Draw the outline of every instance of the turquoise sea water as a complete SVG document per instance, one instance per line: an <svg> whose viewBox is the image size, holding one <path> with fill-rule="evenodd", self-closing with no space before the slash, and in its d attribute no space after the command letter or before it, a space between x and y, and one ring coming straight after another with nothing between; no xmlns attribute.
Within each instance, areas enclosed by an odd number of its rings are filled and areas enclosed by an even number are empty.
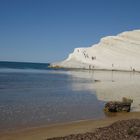
<svg viewBox="0 0 140 140"><path fill-rule="evenodd" d="M86 76L86 72L83 71L79 72L80 71L57 70L48 68L49 64L35 63L4 62L0 62L0 131L26 127L31 127L35 126L48 125L57 123L74 121L88 119L96 119L103 118L104 114L102 110L104 103L103 101L99 101L94 93L96 91L88 89L88 87L92 87L92 78Z"/></svg>
<svg viewBox="0 0 140 140"><path fill-rule="evenodd" d="M49 63L34 63L20 62L12 62L4 61L0 61L0 69L4 68L15 69L34 69L43 70L50 69L48 67Z"/></svg>

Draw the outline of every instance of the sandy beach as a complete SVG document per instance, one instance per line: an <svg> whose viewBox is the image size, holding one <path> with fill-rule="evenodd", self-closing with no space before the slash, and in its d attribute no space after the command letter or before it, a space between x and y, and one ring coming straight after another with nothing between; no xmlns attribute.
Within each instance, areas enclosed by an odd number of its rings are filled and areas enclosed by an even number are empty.
<svg viewBox="0 0 140 140"><path fill-rule="evenodd" d="M86 120L74 122L67 123L61 124L57 124L48 126L44 126L40 127L32 128L25 129L2 133L0 133L0 140L44 140L48 138L64 136L71 134L83 133L88 132L92 132L97 128L104 127L109 125L119 120L134 119L140 119L140 112L132 112L128 113L118 113L114 115L110 115L110 116L104 119L100 120Z"/></svg>

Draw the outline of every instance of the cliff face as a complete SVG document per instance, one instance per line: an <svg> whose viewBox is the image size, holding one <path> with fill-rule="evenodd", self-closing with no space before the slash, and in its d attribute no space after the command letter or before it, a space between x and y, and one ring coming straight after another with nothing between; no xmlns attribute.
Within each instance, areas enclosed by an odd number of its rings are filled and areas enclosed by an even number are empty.
<svg viewBox="0 0 140 140"><path fill-rule="evenodd" d="M99 43L92 46L88 48L78 48L74 49L74 52L69 55L67 59L61 62L52 64L52 66L58 66L68 68L77 68L96 69L116 70L140 71L140 30L134 30L132 31L124 32L115 36L110 36L102 38Z"/></svg>

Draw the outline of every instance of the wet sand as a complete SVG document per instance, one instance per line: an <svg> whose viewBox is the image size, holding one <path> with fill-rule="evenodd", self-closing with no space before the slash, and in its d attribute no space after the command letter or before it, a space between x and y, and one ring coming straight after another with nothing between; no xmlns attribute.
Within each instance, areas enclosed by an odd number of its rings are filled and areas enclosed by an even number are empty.
<svg viewBox="0 0 140 140"><path fill-rule="evenodd" d="M106 118L101 120L88 120L73 122L62 124L57 124L49 126L45 126L33 128L24 129L22 130L18 130L11 132L0 133L0 140L44 140L48 138L63 136L70 135L68 134L73 134L89 132L93 132L96 128L108 126L109 125L116 121L121 120L132 119L140 119L140 112L132 112L130 113L118 113L114 115L110 115Z"/></svg>

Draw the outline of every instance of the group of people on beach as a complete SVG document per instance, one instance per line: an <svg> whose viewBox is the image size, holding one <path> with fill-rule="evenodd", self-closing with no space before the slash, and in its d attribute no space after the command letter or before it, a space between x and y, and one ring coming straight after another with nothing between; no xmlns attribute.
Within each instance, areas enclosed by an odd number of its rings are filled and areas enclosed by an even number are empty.
<svg viewBox="0 0 140 140"><path fill-rule="evenodd" d="M87 58L90 59L90 57L92 61L95 60L96 60L96 56L93 56L89 57L89 54L85 51L87 50L82 50L81 52L84 56L86 60ZM130 71L136 72L134 71L136 71L135 68L134 68L130 66ZM91 65L89 65L89 69L94 69L95 67ZM111 64L112 68L113 71L114 65L115 64ZM80 49L77 50L79 54L80 50Z"/></svg>
<svg viewBox="0 0 140 140"><path fill-rule="evenodd" d="M89 57L88 52L87 54L86 50L83 50L82 53L84 56L86 60L86 58L90 59L91 58L92 61L96 59L96 56L93 56ZM90 65L89 64L89 69L94 69L94 66ZM78 51L77 49L78 53L80 52L79 48Z"/></svg>

